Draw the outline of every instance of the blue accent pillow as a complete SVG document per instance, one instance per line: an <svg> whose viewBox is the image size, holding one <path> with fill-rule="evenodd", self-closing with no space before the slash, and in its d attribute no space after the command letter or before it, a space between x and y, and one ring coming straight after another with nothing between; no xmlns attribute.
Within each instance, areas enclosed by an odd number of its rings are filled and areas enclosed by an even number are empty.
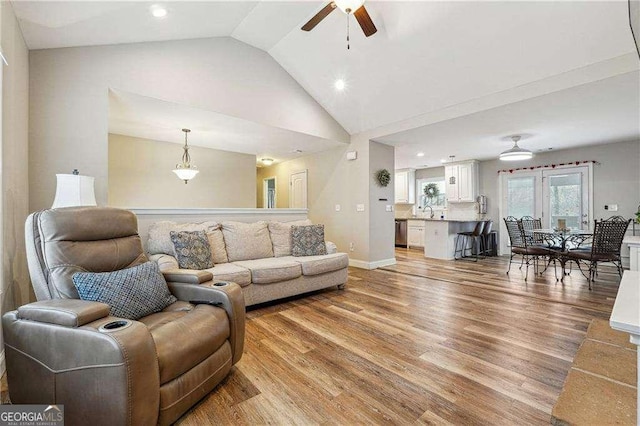
<svg viewBox="0 0 640 426"><path fill-rule="evenodd" d="M162 310L178 300L170 292L166 282L156 262L150 261L133 267L116 271L99 273L85 272L75 273L72 277L73 282L79 294L80 299L105 303L110 306L110 315L135 320Z"/></svg>

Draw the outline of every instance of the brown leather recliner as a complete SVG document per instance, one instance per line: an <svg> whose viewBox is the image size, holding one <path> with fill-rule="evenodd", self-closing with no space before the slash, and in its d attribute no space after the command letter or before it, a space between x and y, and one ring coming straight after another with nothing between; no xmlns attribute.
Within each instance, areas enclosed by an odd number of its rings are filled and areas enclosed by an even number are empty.
<svg viewBox="0 0 640 426"><path fill-rule="evenodd" d="M80 271L103 272L128 268L147 261L138 233L136 215L126 210L96 207L75 207L41 211L30 215L26 222L27 259L32 282L38 302L24 305L2 317L10 398L13 404L64 404L66 425L141 425L170 424L213 389L239 360L243 352L245 311L242 291L237 284L216 285L211 281L204 285L187 284L194 277L187 277L184 283L168 282L169 288L178 301L160 312L149 315L137 321L127 321L125 327L117 327L119 318L112 317L106 304L80 300L71 278L74 273ZM204 304L190 304L195 300L217 302L220 307Z"/></svg>

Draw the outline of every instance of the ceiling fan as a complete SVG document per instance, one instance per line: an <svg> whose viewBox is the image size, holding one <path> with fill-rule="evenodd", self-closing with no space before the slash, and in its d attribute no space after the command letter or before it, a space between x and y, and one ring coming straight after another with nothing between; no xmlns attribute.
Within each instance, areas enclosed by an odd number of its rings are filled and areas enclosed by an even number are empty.
<svg viewBox="0 0 640 426"><path fill-rule="evenodd" d="M335 0L328 4L304 25L301 29L305 31L310 31L335 9L338 8L348 15L354 15L366 37L368 37L376 33L377 29L364 6L364 0Z"/></svg>

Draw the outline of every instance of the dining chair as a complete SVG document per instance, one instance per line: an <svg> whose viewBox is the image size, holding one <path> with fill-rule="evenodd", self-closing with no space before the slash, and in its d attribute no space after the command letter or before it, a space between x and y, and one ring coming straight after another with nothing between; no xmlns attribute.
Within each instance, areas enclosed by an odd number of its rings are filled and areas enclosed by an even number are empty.
<svg viewBox="0 0 640 426"><path fill-rule="evenodd" d="M627 229L632 220L624 218L620 216L614 216L608 219L603 219L594 221L594 229L592 237L590 250L582 249L572 249L563 254L565 261L572 261L576 263L581 272L588 279L589 291L592 287L592 283L597 275L597 266L601 263L614 263L621 278L623 270L621 260L621 246ZM585 274L581 267L583 263L588 263L588 275Z"/></svg>
<svg viewBox="0 0 640 426"><path fill-rule="evenodd" d="M543 246L529 244L530 239L523 225L522 221L511 216L504 219L505 225L507 229L510 241L511 251L509 267L506 273L509 274L511 265L515 255L521 256L520 270L524 264L526 268L525 282L528 278L528 269L533 260L534 274L537 274L537 262L540 257L545 257L550 255L550 250Z"/></svg>

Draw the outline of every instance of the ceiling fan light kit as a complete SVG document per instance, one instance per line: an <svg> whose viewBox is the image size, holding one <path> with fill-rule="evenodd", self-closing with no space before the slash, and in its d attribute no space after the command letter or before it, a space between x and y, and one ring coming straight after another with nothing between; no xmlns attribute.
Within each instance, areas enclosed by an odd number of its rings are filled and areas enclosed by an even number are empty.
<svg viewBox="0 0 640 426"><path fill-rule="evenodd" d="M185 134L185 144L183 148L184 150L181 163L176 164L176 167L173 171L177 176L187 184L189 180L193 179L197 175L199 171L197 167L193 164L191 164L191 161L187 139L187 135L192 130L188 129L181 129Z"/></svg>
<svg viewBox="0 0 640 426"><path fill-rule="evenodd" d="M518 141L522 138L517 135L510 138L514 141L514 146L510 149L503 152L499 155L500 160L505 161L521 161L531 159L533 155L532 151L522 148L518 146Z"/></svg>

